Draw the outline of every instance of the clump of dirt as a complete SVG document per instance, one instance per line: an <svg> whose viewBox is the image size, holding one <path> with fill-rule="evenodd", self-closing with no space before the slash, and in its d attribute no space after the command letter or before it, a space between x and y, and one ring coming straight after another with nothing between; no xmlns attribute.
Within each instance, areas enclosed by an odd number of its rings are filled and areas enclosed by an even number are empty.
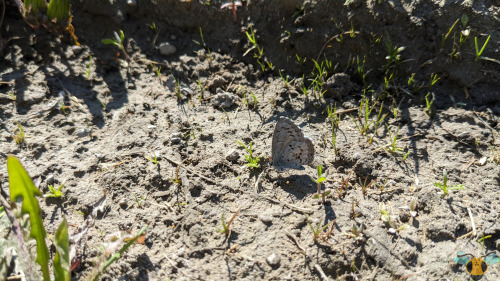
<svg viewBox="0 0 500 281"><path fill-rule="evenodd" d="M81 264L72 272L78 279L88 273L106 235L121 230L138 231L143 225L149 225L144 245L135 245L103 275L103 280L230 280L322 280L426 280L468 278L466 269L452 261L459 250L479 255L500 249L500 223L498 219L500 175L499 123L500 101L499 33L491 32L498 29L499 1L352 1L348 6L339 1L243 1L242 6L220 9L220 1L157 1L77 1L73 2L74 24L81 46L72 45L71 37L29 28L9 1L2 33L5 37L22 36L6 45L0 70L1 155L18 155L32 177L42 177L41 191L45 192L49 183L65 183L63 199L40 200L47 232L54 233L64 216L70 222L70 233L77 232L89 208L107 191L107 208L88 232ZM290 118L314 141L316 154L312 167L278 172L270 166L272 132L280 115ZM318 164L329 173L322 189L333 189L325 204L312 197L317 188L309 176L315 177ZM100 42L123 29L126 49L131 58L127 62L117 48ZM252 145L253 156L261 157L261 168L248 169L244 150L236 141ZM465 186L446 195L433 184L443 181L443 170L447 170L449 187ZM229 235L220 234L222 214L226 222L237 212ZM21 145L15 142L17 123L23 127L27 138ZM485 275L490 281L499 277L498 266L492 265ZM480 48L490 38L482 54L476 59L475 37ZM328 226L315 238L312 228ZM144 156L158 159L158 165ZM476 242L484 236L484 244Z"/></svg>

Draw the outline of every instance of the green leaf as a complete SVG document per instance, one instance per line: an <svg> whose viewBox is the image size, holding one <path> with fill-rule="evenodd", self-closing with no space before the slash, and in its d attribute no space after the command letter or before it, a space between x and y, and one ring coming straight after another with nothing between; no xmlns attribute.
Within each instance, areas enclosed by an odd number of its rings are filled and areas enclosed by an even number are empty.
<svg viewBox="0 0 500 281"><path fill-rule="evenodd" d="M42 196L41 192L36 187L32 181L31 178L18 159L13 156L8 156L7 163L9 178L9 186L11 198L11 202L15 202L19 197L23 197L22 210L22 214L29 214L29 216L31 227L30 236L36 240L37 247L37 256L36 261L41 265L44 280L50 280L48 264L49 260L49 255L45 240L46 234L41 217L40 210L36 196Z"/></svg>
<svg viewBox="0 0 500 281"><path fill-rule="evenodd" d="M56 253L54 259L54 274L55 280L60 281L67 281L71 280L70 264L69 255L69 244L68 227L66 219L63 219L57 231L55 236L54 243L56 249Z"/></svg>
<svg viewBox="0 0 500 281"><path fill-rule="evenodd" d="M111 39L103 39L100 41L104 44L113 44L118 46L119 45L115 40Z"/></svg>
<svg viewBox="0 0 500 281"><path fill-rule="evenodd" d="M51 0L48 6L47 12L47 16L49 20L57 19L59 23L64 20L69 20L70 16L70 0Z"/></svg>

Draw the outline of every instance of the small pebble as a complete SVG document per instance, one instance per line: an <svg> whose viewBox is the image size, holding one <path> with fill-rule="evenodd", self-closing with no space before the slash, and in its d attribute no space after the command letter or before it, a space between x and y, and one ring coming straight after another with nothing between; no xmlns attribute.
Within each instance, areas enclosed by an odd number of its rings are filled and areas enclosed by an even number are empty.
<svg viewBox="0 0 500 281"><path fill-rule="evenodd" d="M227 153L225 157L226 159L226 160L230 161L234 161L238 159L239 157L239 153L235 150L237 149L233 149L231 150Z"/></svg>
<svg viewBox="0 0 500 281"><path fill-rule="evenodd" d="M272 266L276 266L280 264L280 256L273 252L273 253L266 258L267 263Z"/></svg>
<svg viewBox="0 0 500 281"><path fill-rule="evenodd" d="M90 130L87 128L83 128L79 129L76 133L76 136L80 138L82 138L90 135Z"/></svg>
<svg viewBox="0 0 500 281"><path fill-rule="evenodd" d="M164 42L159 44L158 48L161 54L167 56L174 54L176 51L176 47L171 44L167 42Z"/></svg>
<svg viewBox="0 0 500 281"><path fill-rule="evenodd" d="M260 215L259 218L263 223L268 224L272 223L273 220L271 216L265 215Z"/></svg>
<svg viewBox="0 0 500 281"><path fill-rule="evenodd" d="M182 138L182 134L180 133L172 133L170 137L170 139L173 144L177 144L181 142Z"/></svg>
<svg viewBox="0 0 500 281"><path fill-rule="evenodd" d="M237 98L236 97L234 94L227 92L220 92L222 93L218 93L212 100L213 105L220 108L228 108L232 106L235 102Z"/></svg>

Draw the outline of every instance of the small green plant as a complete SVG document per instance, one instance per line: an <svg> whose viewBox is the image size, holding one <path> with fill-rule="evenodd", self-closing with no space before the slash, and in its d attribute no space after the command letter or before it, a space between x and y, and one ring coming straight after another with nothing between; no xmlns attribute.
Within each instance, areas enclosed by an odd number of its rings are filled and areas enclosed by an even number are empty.
<svg viewBox="0 0 500 281"><path fill-rule="evenodd" d="M247 38L251 46L251 47L242 55L245 56L250 52L254 50L254 57L259 65L260 65L262 72L266 72L266 66L271 70L274 68L272 64L265 58L264 57L263 52L263 48L262 48L258 45L256 37L252 26L250 26L248 31L245 32L247 36Z"/></svg>
<svg viewBox="0 0 500 281"><path fill-rule="evenodd" d="M426 104L426 108L425 111L429 117L432 117L434 113L431 107L434 101L434 93L430 93L430 91L425 97ZM428 98L431 96L432 94L432 98Z"/></svg>
<svg viewBox="0 0 500 281"><path fill-rule="evenodd" d="M155 23L155 22L150 23L152 24L146 24L150 29L156 32L158 31L158 29Z"/></svg>
<svg viewBox="0 0 500 281"><path fill-rule="evenodd" d="M323 226L321 226L321 221L319 221L316 227L313 227L313 226L308 217L306 217L306 220L313 233L313 237L314 241L316 241L321 238L322 240L326 242L326 241L329 237L333 231L334 221L331 222ZM329 231L325 233L324 230L329 227L330 225L331 227Z"/></svg>
<svg viewBox="0 0 500 281"><path fill-rule="evenodd" d="M279 74L284 84L284 87L287 88L289 87L289 77L288 75L284 76L281 71L282 70L279 70Z"/></svg>
<svg viewBox="0 0 500 281"><path fill-rule="evenodd" d="M179 177L179 172L182 165L183 164L179 165L178 165L176 169L175 173L171 178L172 183L179 185L182 185L182 182L180 178Z"/></svg>
<svg viewBox="0 0 500 281"><path fill-rule="evenodd" d="M452 33L452 32L456 25L459 21L459 20L458 18L450 28L447 33L447 34L442 37L441 48L445 48L444 47L446 41Z"/></svg>
<svg viewBox="0 0 500 281"><path fill-rule="evenodd" d="M357 242L362 242L365 240L365 236L363 232L364 230L364 225L362 224L358 225L354 223L349 233L345 233L343 234L354 239L356 243Z"/></svg>
<svg viewBox="0 0 500 281"><path fill-rule="evenodd" d="M241 147L245 148L249 154L245 155L245 159L250 163L246 164L247 167L255 169L260 168L260 166L259 162L261 158L262 157L255 157L253 156L252 145L253 145L252 140L248 146L247 146L243 143L239 141L236 141L240 146Z"/></svg>
<svg viewBox="0 0 500 281"><path fill-rule="evenodd" d="M443 171L443 181L441 182L435 182L434 185L439 188L443 191L442 198L444 198L450 191L457 190L462 190L466 188L462 185L464 184L456 184L452 187L448 186L447 182L448 180L447 170L445 168Z"/></svg>
<svg viewBox="0 0 500 281"><path fill-rule="evenodd" d="M104 39L101 40L102 43L107 45L109 44L114 45L120 49L124 55L127 61L130 61L130 58L127 52L126 51L124 44L124 40L125 36L122 30L120 30L120 34L119 34L116 32L114 32L114 38L110 38Z"/></svg>
<svg viewBox="0 0 500 281"><path fill-rule="evenodd" d="M144 156L145 158L156 165L160 165L159 164L156 153L155 154L154 152L153 157L151 157L147 155Z"/></svg>
<svg viewBox="0 0 500 281"><path fill-rule="evenodd" d="M202 29L203 28L199 27L201 41L193 40L194 43L202 47L205 51L202 55L211 61L212 61L212 57L210 48L206 45L203 34ZM200 54L200 52L196 52L199 54Z"/></svg>
<svg viewBox="0 0 500 281"><path fill-rule="evenodd" d="M63 194L62 190L63 186L64 188L64 183L62 184L60 184L57 188L52 185L48 185L49 193L44 194L43 197L46 198L50 198L48 197L55 198L59 198L65 195Z"/></svg>
<svg viewBox="0 0 500 281"><path fill-rule="evenodd" d="M364 85L366 85L366 76L368 73L369 72L365 72L364 67L365 69L366 56L363 57L363 60L360 64L360 61L359 56L356 56L357 66L357 70L359 77Z"/></svg>
<svg viewBox="0 0 500 281"><path fill-rule="evenodd" d="M17 126L16 132L13 138L17 144L21 144L22 143L25 141L25 133L24 129L22 125L18 123Z"/></svg>
<svg viewBox="0 0 500 281"><path fill-rule="evenodd" d="M180 80L178 79L177 78L175 84L174 89L178 102L181 102L182 100L182 88L181 90Z"/></svg>
<svg viewBox="0 0 500 281"><path fill-rule="evenodd" d="M218 231L223 234L224 234L228 237L229 237L231 233L231 229L230 227L232 223L239 213L241 209L238 209L236 213L232 216L230 220L226 223L224 219L224 214L221 215L221 219L222 229L219 229Z"/></svg>
<svg viewBox="0 0 500 281"><path fill-rule="evenodd" d="M334 152L334 154L338 154L338 150L336 145L336 141L337 131L339 125L340 119L341 118L337 116L336 107L336 103L333 109L329 106L327 106L327 116L328 114L327 120L329 120L331 124L331 128L332 138L331 136L332 145Z"/></svg>
<svg viewBox="0 0 500 281"><path fill-rule="evenodd" d="M351 211L350 218L353 219L354 219L362 215L362 212L357 212L355 207L358 206L359 208L359 201L357 201L353 198L352 197Z"/></svg>
<svg viewBox="0 0 500 281"><path fill-rule="evenodd" d="M397 66L401 61L401 55L402 51L404 51L406 47L400 47L394 46L390 40L389 39L386 43L386 47L388 54L385 58L387 62L386 61L385 71L383 72L387 73L388 70L393 66Z"/></svg>
<svg viewBox="0 0 500 281"><path fill-rule="evenodd" d="M331 191L331 189L327 189L323 192L321 192L321 187L323 182L326 181L327 177L327 173L323 173L322 170L322 166L318 164L317 171L318 175L316 179L315 177L309 176L311 180L317 184L317 192L313 196L314 199L318 199L321 197L323 204L325 203L325 198L330 195Z"/></svg>
<svg viewBox="0 0 500 281"><path fill-rule="evenodd" d="M360 178L359 183L362 188L362 194L365 195L366 195L366 190L372 186L375 183L377 179L376 178L371 181L368 184L368 176L366 176L364 182L363 182Z"/></svg>
<svg viewBox="0 0 500 281"><path fill-rule="evenodd" d="M62 97L59 101L59 106L60 112L64 115L66 114L66 110L72 106L66 106L65 101L64 103L64 98Z"/></svg>
<svg viewBox="0 0 500 281"><path fill-rule="evenodd" d="M150 65L154 72L156 73L157 77L161 77L161 66L157 67L152 63Z"/></svg>
<svg viewBox="0 0 500 281"><path fill-rule="evenodd" d="M346 189L349 185L350 178L352 174L352 170L347 177L342 179L340 187L337 190L338 198L341 199L342 197L343 191L345 187Z"/></svg>
<svg viewBox="0 0 500 281"><path fill-rule="evenodd" d="M89 58L86 74L87 78L90 78L92 66L92 62L93 58L91 54L89 57Z"/></svg>
<svg viewBox="0 0 500 281"><path fill-rule="evenodd" d="M204 88L199 77L198 78L198 87L200 91L199 101L200 100L201 102L204 98Z"/></svg>
<svg viewBox="0 0 500 281"><path fill-rule="evenodd" d="M476 54L475 61L476 61L481 58L481 56L487 45L491 37L491 35L489 35L485 42L480 50L479 51L477 37L474 38L475 42L475 46Z"/></svg>
<svg viewBox="0 0 500 281"><path fill-rule="evenodd" d="M302 78L302 82L301 91L304 95L306 97L308 97L308 93L309 89L306 85L305 77L303 74Z"/></svg>
<svg viewBox="0 0 500 281"><path fill-rule="evenodd" d="M485 240L488 239L492 238L492 235L486 235L485 237L484 233L483 233L481 238L479 240L478 238L478 243L481 243L483 250L485 247Z"/></svg>
<svg viewBox="0 0 500 281"><path fill-rule="evenodd" d="M397 146L398 137L399 133L399 127L397 127L396 133L392 134L387 124L386 126L387 130L388 131L391 142L389 146L385 150L393 154L398 154L403 150L402 148Z"/></svg>

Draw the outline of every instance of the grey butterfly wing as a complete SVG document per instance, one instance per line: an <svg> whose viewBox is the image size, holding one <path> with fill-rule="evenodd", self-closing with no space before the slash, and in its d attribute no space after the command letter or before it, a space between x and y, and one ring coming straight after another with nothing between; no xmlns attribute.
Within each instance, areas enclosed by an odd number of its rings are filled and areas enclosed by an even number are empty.
<svg viewBox="0 0 500 281"><path fill-rule="evenodd" d="M302 165L306 165L312 163L314 156L314 145L311 139L304 136L301 130L290 120L281 116L277 123L273 134L272 147L272 162L275 167L279 169L285 169L289 168L294 169L299 169L303 168Z"/></svg>

